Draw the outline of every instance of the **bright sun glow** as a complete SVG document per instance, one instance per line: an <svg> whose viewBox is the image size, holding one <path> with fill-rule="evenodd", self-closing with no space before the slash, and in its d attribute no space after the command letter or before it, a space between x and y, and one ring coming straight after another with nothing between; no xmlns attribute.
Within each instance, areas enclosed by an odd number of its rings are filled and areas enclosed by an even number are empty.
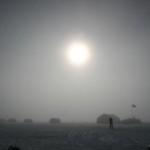
<svg viewBox="0 0 150 150"><path fill-rule="evenodd" d="M71 44L70 45L68 50L68 54L67 55L69 60L73 65L80 66L84 64L86 64L87 60L88 62L89 56L89 49L87 45L85 43L81 42L75 42Z"/></svg>

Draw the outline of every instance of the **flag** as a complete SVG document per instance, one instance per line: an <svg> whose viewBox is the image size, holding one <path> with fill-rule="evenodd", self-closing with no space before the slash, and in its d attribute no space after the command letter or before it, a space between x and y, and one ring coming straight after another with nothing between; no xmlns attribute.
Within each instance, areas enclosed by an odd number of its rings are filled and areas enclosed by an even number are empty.
<svg viewBox="0 0 150 150"><path fill-rule="evenodd" d="M134 104L130 105L133 107L131 108L136 108L136 105Z"/></svg>

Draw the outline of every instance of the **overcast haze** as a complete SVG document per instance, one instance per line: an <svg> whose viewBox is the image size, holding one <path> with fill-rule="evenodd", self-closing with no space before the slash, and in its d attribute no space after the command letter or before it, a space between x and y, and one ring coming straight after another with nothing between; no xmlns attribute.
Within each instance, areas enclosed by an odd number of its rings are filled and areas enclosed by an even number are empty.
<svg viewBox="0 0 150 150"><path fill-rule="evenodd" d="M0 117L4 117L8 118L13 117L22 120L29 117L37 121L46 121L52 117L59 117L64 121L95 121L97 116L103 113L113 113L117 115L122 119L126 118L131 116L131 104L137 104L135 115L145 121L150 121L149 109L150 105L150 1L148 0L63 0L46 0L48 1L40 0L35 1L11 0L0 1ZM91 59L85 66L77 67L70 65L64 54L65 54L67 45L71 40L82 39L90 46Z"/></svg>

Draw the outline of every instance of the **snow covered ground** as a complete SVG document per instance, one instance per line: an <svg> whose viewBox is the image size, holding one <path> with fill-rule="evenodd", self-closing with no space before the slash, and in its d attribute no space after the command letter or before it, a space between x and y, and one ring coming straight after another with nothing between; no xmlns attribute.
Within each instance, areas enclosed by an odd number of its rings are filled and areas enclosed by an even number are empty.
<svg viewBox="0 0 150 150"><path fill-rule="evenodd" d="M112 130L111 130L106 127L99 126L95 125L59 125L37 124L6 124L4 125L0 125L0 150L7 150L8 146L12 144L16 144L18 146L23 150L146 150L148 145L150 144L150 126L143 126L125 127L119 126Z"/></svg>

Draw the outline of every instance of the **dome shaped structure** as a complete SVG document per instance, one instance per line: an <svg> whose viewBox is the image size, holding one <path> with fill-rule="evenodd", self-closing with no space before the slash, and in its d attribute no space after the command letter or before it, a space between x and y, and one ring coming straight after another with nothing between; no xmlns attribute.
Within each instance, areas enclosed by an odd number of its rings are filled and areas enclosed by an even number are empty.
<svg viewBox="0 0 150 150"><path fill-rule="evenodd" d="M109 122L109 118L112 118L115 124L116 123L120 123L120 118L117 116L113 114L103 114L97 118L97 123L100 124L108 124Z"/></svg>

